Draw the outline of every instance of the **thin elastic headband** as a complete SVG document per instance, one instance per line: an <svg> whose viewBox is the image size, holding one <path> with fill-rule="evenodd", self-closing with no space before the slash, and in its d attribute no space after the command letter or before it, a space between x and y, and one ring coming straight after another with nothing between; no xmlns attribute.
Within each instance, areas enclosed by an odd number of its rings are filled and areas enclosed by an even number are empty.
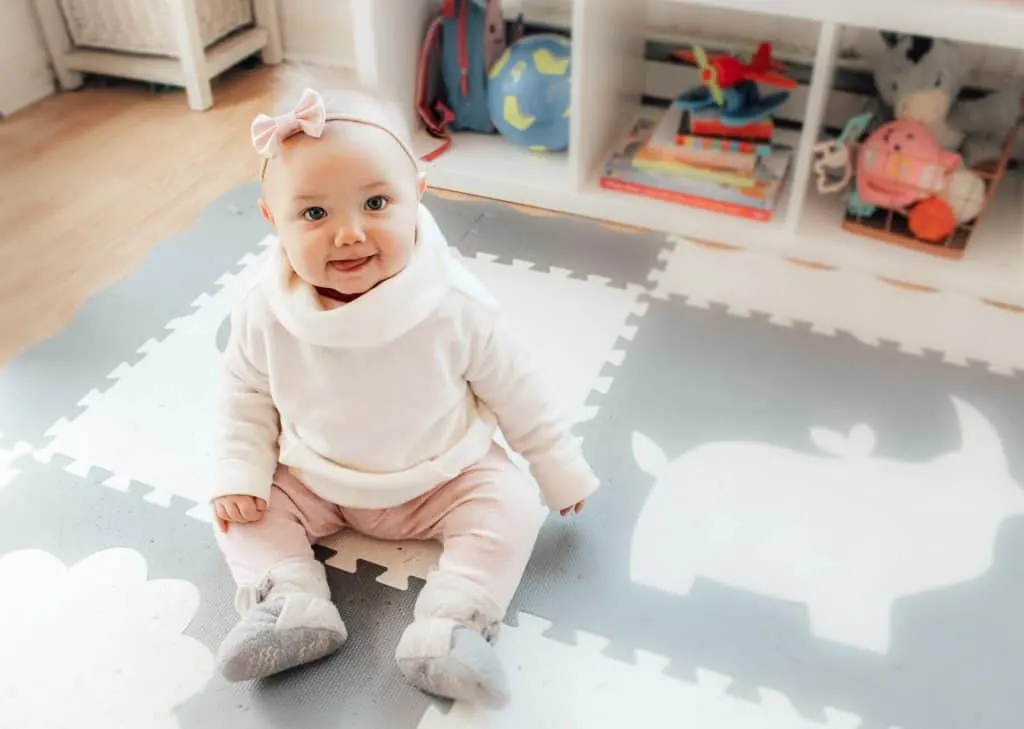
<svg viewBox="0 0 1024 729"><path fill-rule="evenodd" d="M263 114L258 115L252 122L251 129L253 147L262 158L259 173L259 180L263 179L268 161L279 153L283 142L290 137L301 132L316 139L321 136L327 122L338 121L362 124L380 129L389 134L402 148L417 170L419 165L416 157L408 143L391 129L378 122L363 116L339 113L327 113L321 94L311 89L305 89L297 106L289 111L274 117Z"/></svg>

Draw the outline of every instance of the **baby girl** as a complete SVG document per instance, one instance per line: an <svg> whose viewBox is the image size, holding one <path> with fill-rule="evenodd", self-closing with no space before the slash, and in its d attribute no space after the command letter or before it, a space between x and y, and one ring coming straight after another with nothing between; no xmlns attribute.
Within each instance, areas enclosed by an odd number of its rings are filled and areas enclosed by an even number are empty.
<svg viewBox="0 0 1024 729"><path fill-rule="evenodd" d="M528 463L545 505L563 516L579 511L598 483L532 359L483 285L463 266L421 200L426 184L398 112L388 105L355 91L324 97L308 88L295 108L275 118L260 115L252 124L253 145L260 156L261 210L278 236L267 267L233 312L224 367L213 501L219 544L238 587L235 603L241 618L220 647L217 664L229 681L262 678L328 656L347 640L346 626L331 597L323 565L314 559L310 543L347 528L381 539L440 540L444 552L416 600L414 615L395 649L398 667L409 682L429 694L500 708L509 700L505 674L492 644L523 574L545 513L535 487L496 441L497 430Z"/></svg>

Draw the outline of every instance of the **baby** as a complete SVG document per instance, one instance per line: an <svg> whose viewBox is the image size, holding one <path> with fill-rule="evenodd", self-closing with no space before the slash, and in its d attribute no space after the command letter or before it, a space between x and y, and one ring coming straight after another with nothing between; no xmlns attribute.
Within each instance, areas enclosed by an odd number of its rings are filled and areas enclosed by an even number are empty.
<svg viewBox="0 0 1024 729"><path fill-rule="evenodd" d="M261 210L278 235L267 267L232 314L230 340L225 356L213 502L219 544L238 587L235 603L241 618L219 647L218 666L229 681L256 680L334 653L347 639L346 627L331 597L323 565L314 559L310 543L347 528L381 539L440 540L444 552L416 600L414 615L395 649L398 666L408 681L429 694L501 708L508 700L506 677L492 643L528 562L545 513L534 485L495 440L499 427L510 446L527 460L547 507L565 515L578 511L599 484L524 345L518 341L493 298L456 257L421 200L426 183L396 110L357 91L324 96L307 88L297 107L273 119L261 114L252 124L253 144L261 157Z"/></svg>

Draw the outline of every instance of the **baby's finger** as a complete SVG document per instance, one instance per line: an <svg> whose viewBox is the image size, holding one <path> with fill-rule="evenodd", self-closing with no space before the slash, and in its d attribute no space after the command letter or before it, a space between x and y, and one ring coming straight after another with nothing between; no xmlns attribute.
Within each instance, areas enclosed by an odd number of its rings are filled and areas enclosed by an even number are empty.
<svg viewBox="0 0 1024 729"><path fill-rule="evenodd" d="M226 531L224 525L225 523L220 513L220 508L219 504L214 504L210 506L214 514L214 522L218 529L222 532Z"/></svg>
<svg viewBox="0 0 1024 729"><path fill-rule="evenodd" d="M225 517L228 521L239 522L243 522L244 520L239 507L238 503L234 501L231 501L224 504Z"/></svg>
<svg viewBox="0 0 1024 729"><path fill-rule="evenodd" d="M240 511L242 518L247 522L252 522L258 520L261 515L255 499L247 499L239 503Z"/></svg>
<svg viewBox="0 0 1024 729"><path fill-rule="evenodd" d="M251 499L240 499L235 502L238 508L242 521L247 522L252 521L256 514L256 507L254 501Z"/></svg>
<svg viewBox="0 0 1024 729"><path fill-rule="evenodd" d="M268 506L267 502L263 499L257 498L255 499L257 508L260 512L265 512Z"/></svg>

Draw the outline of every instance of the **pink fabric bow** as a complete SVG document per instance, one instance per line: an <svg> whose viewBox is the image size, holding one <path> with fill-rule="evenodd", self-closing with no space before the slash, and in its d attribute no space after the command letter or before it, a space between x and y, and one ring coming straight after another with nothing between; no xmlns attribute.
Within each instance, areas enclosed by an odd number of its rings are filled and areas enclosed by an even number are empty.
<svg viewBox="0 0 1024 729"><path fill-rule="evenodd" d="M281 115L273 117L261 114L254 119L251 126L252 142L258 154L265 157L273 157L279 152L282 142L297 132L302 132L313 137L321 137L326 121L326 112L322 96L313 89L305 89L297 106L292 110Z"/></svg>

